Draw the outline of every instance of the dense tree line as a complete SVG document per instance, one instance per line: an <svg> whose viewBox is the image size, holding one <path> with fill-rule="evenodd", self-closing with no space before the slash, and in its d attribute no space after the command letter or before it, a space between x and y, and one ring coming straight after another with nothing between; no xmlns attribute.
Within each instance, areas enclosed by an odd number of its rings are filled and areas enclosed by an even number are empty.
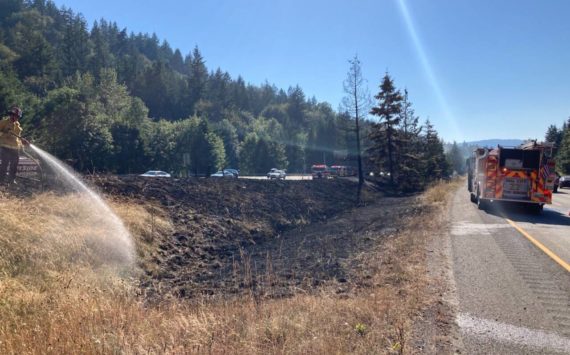
<svg viewBox="0 0 570 355"><path fill-rule="evenodd" d="M409 100L407 89L403 94L396 88L390 75L386 74L382 80L378 94L374 96L376 103L369 113L379 118L377 122L372 124L370 135L371 145L367 150L370 163L378 172L388 175L390 183L405 191L410 191L422 188L429 182L449 176L450 170L443 148L443 142L429 120L423 125L419 125L419 119L416 115Z"/></svg>
<svg viewBox="0 0 570 355"><path fill-rule="evenodd" d="M565 121L559 129L556 125L550 125L547 130L545 137L546 142L551 142L555 144L555 150L556 168L559 173L563 175L567 175L570 174L570 117L566 122Z"/></svg>
<svg viewBox="0 0 570 355"><path fill-rule="evenodd" d="M368 109L362 112L359 135L354 129L355 117L347 108L337 112L327 103L308 98L299 86L283 90L268 83L253 85L220 69L210 70L198 46L185 55L154 34L131 33L112 22L100 20L89 27L83 16L65 8L59 8L50 0L5 0L0 3L0 113L14 104L24 107L23 131L39 145L82 171L102 171L120 173L137 173L153 168L180 174L205 175L224 167L240 168L244 174L260 174L273 167L284 168L291 172L305 172L315 163L357 165L357 136L361 137L364 172L385 170L384 163L391 165L392 179L411 185L444 176L448 170L441 158L441 142L431 124L419 126L406 93L404 103L399 103L398 123L379 115L381 123L373 124L368 118ZM428 160L426 150L433 154ZM383 154L389 151L387 160Z"/></svg>
<svg viewBox="0 0 570 355"><path fill-rule="evenodd" d="M266 82L259 86L248 84L240 77L234 78L220 69L208 70L206 61L197 47L185 55L154 35L128 33L116 24L101 20L89 27L83 17L69 9L56 7L53 2L44 0L5 0L0 5L0 110L4 111L15 103L23 107L26 113L23 123L25 130L39 145L74 164L75 168L85 171L139 172L149 168L163 169L178 173L206 174L223 166L241 168L244 173L265 173L268 167L286 168L290 171L302 171L315 162L333 162L334 151L347 151L347 135L340 127L346 124L347 117L338 114L328 105L307 97L299 86L283 90Z"/></svg>

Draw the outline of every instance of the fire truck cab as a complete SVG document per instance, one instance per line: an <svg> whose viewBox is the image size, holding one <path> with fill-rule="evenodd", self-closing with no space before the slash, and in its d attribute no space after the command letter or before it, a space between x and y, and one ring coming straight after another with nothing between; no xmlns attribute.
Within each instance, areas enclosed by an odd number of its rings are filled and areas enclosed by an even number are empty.
<svg viewBox="0 0 570 355"><path fill-rule="evenodd" d="M499 146L493 149L483 148L476 148L471 157L467 160L468 174L468 188L472 202L476 202L481 210L490 202L506 201L529 204L537 211L542 210L544 204L551 204L555 178L555 168L552 156L554 146L550 143L538 143L533 140L518 147L508 148Z"/></svg>

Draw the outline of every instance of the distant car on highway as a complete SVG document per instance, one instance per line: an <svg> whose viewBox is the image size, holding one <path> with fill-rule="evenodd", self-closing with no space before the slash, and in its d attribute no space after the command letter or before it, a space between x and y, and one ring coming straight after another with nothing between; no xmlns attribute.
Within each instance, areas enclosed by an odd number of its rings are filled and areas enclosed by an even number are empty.
<svg viewBox="0 0 570 355"><path fill-rule="evenodd" d="M269 179L284 179L286 178L286 174L284 170L280 170L275 168L273 168L268 172L267 177Z"/></svg>
<svg viewBox="0 0 570 355"><path fill-rule="evenodd" d="M238 176L233 173L230 169L223 169L225 170L221 170L215 173L210 175L210 177L219 178L237 178ZM233 170L232 168L231 170Z"/></svg>
<svg viewBox="0 0 570 355"><path fill-rule="evenodd" d="M570 188L570 175L565 175L567 176L561 176L559 179L559 188L566 188L564 187Z"/></svg>
<svg viewBox="0 0 570 355"><path fill-rule="evenodd" d="M165 177L169 178L172 176L168 173L163 171L158 171L150 170L152 171L148 171L143 174L142 174L138 176L147 177Z"/></svg>
<svg viewBox="0 0 570 355"><path fill-rule="evenodd" d="M239 170L231 168L227 168L223 170L228 171L235 175L236 178L240 177L239 176Z"/></svg>

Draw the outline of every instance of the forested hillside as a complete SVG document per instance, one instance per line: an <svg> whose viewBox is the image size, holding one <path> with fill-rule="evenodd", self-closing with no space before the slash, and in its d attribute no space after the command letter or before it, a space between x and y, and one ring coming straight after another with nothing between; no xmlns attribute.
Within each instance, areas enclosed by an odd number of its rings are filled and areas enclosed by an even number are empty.
<svg viewBox="0 0 570 355"><path fill-rule="evenodd" d="M317 162L355 164L356 149L354 123L348 109L337 112L327 103L308 98L299 86L281 89L269 84L253 85L218 68L208 68L204 57L196 46L191 53L184 54L153 34L133 33L113 22L101 20L91 25L81 15L46 0L3 0L0 5L0 112L4 112L13 104L21 106L25 112L22 121L25 136L81 171L122 173L136 173L151 169L159 169L183 175L190 174L206 175L222 167L240 168L244 174L264 174L272 167L285 168L290 172L304 172ZM374 130L365 110L361 127L362 153L371 152L370 131ZM382 169L383 158L369 159L364 158L368 171Z"/></svg>

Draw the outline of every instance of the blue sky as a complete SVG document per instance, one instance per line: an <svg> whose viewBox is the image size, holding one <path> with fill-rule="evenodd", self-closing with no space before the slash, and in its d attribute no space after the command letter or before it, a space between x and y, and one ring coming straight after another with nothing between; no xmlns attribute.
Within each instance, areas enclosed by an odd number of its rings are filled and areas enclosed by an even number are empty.
<svg viewBox="0 0 570 355"><path fill-rule="evenodd" d="M467 141L492 138L543 138L548 124L560 125L570 114L570 21L570 1L482 0L248 0L175 1L125 0L54 0L57 5L64 5L83 14L89 24L102 17L134 32L155 33L186 54L198 45L211 71L219 67L235 77L241 75L249 83L260 84L266 80L284 89L298 84L306 93L337 108L343 96L342 85L348 69L348 60L358 53L371 94L376 94L383 74L388 70L399 88L407 88L417 114L424 119L429 118L446 141Z"/></svg>

